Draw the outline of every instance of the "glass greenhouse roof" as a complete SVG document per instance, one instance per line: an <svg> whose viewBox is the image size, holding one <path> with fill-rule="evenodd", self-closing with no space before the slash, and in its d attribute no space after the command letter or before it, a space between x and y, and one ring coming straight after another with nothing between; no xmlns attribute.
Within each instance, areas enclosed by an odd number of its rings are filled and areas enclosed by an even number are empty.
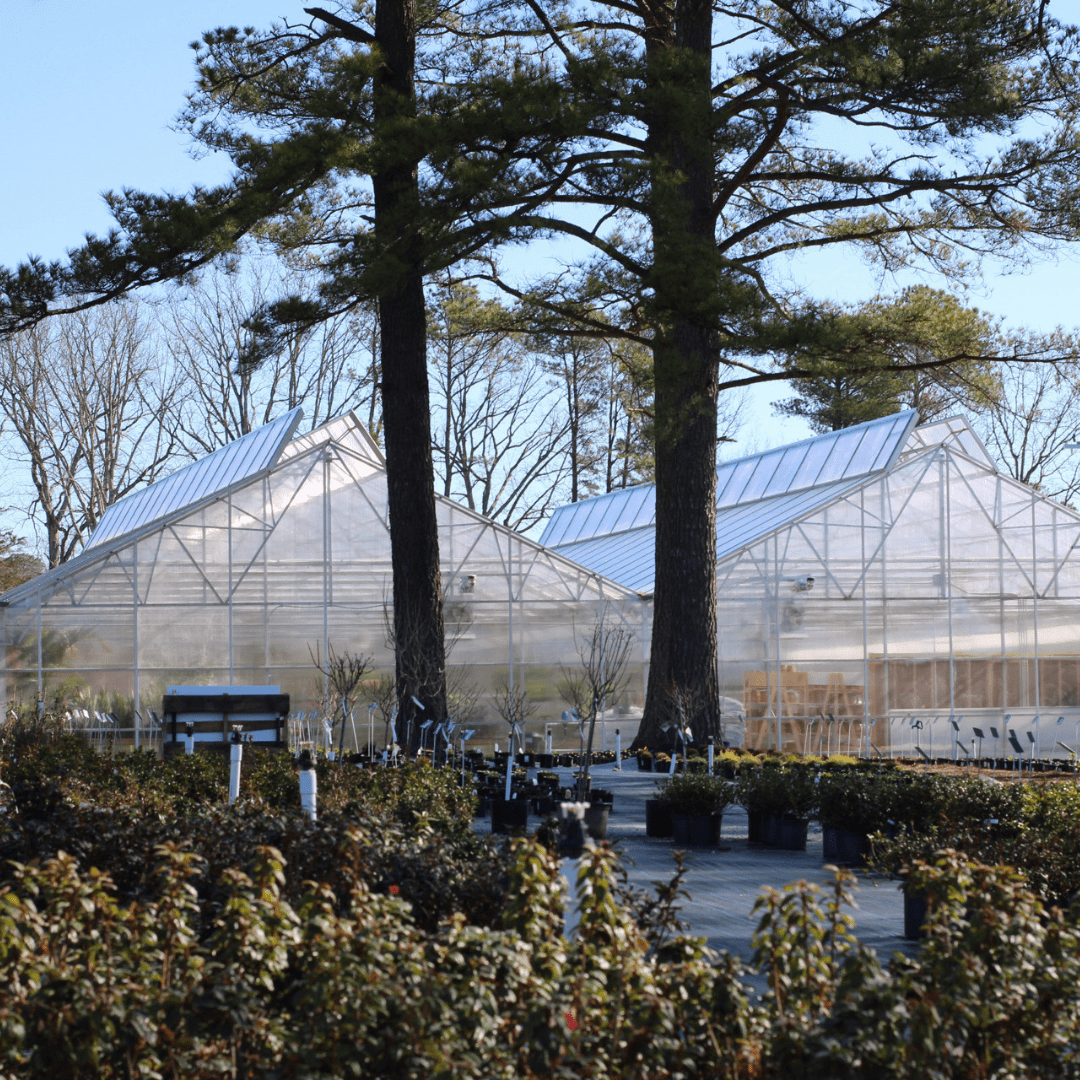
<svg viewBox="0 0 1080 1080"><path fill-rule="evenodd" d="M722 558L742 548L763 536L815 510L861 484L863 477L834 483L719 510L717 514L717 557ZM641 594L652 593L655 572L655 529L650 525L613 535L597 536L558 548L559 553Z"/></svg>
<svg viewBox="0 0 1080 1080"><path fill-rule="evenodd" d="M904 449L905 453L918 451L933 446L947 444L958 449L967 456L991 468L996 469L996 465L978 437L963 417L955 416L918 427L913 430Z"/></svg>
<svg viewBox="0 0 1080 1080"><path fill-rule="evenodd" d="M272 469L303 416L303 408L297 407L276 420L220 448L204 458L109 506L85 547L85 551L169 516L180 510Z"/></svg>
<svg viewBox="0 0 1080 1080"><path fill-rule="evenodd" d="M907 443L917 419L916 410L906 411L721 464L717 470L717 511L858 479L891 467ZM556 548L590 539L655 525L655 491L653 485L640 485L562 507L554 512L539 542Z"/></svg>

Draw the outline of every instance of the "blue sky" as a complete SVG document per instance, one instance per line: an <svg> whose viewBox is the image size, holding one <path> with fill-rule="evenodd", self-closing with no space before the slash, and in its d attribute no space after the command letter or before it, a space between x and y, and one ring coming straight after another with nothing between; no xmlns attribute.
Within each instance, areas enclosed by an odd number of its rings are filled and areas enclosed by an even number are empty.
<svg viewBox="0 0 1080 1080"><path fill-rule="evenodd" d="M184 191L195 181L212 183L225 177L228 163L220 159L192 160L184 136L169 129L194 78L190 43L205 29L225 24L262 26L281 16L302 17L302 4L268 0L184 0L180 3L81 0L0 0L0 142L4 162L0 174L0 264L12 266L32 252L47 259L60 258L88 232L103 232L111 224L100 193L129 186L150 190ZM986 286L969 294L969 301L1011 323L1044 330L1080 325L1076 297L1080 268L1080 247L1045 261L1028 274L1004 275L1000 267L986 267ZM832 257L804 261L795 272L815 294L845 301L871 296L879 284L857 260ZM807 433L802 425L773 417L770 401L787 395L782 384L757 389L752 396L748 441L738 449L755 449L801 438ZM1056 17L1080 19L1080 0L1052 4Z"/></svg>

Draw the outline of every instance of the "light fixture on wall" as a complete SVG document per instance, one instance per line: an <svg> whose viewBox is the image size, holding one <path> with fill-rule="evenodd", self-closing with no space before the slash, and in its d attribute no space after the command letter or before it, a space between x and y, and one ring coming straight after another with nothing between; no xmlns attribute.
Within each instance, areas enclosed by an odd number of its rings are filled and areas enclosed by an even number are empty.
<svg viewBox="0 0 1080 1080"><path fill-rule="evenodd" d="M475 588L476 578L476 574L468 574L470 575L465 575L460 578L459 587L461 592L471 592Z"/></svg>
<svg viewBox="0 0 1080 1080"><path fill-rule="evenodd" d="M814 576L807 576L793 580L792 590L796 592L807 592L813 589L815 580Z"/></svg>

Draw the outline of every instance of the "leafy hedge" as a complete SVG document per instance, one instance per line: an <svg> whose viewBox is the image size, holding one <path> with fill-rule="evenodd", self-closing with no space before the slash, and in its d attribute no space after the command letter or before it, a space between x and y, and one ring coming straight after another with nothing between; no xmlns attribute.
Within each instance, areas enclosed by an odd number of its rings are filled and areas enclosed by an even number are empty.
<svg viewBox="0 0 1080 1080"><path fill-rule="evenodd" d="M42 865L20 866L0 891L0 1073L11 1080L114 1078L302 1078L363 1076L477 1080L720 1077L742 1080L1070 1077L1080 1069L1080 939L1073 916L1045 910L1016 873L967 863L951 851L911 872L912 883L931 900L928 940L915 959L896 957L887 966L854 939L845 909L852 877L840 871L829 893L803 882L759 899L754 964L769 989L752 999L739 962L710 953L699 939L645 933L618 897L616 856L606 847L584 855L578 880L579 922L575 938L564 941L558 863L544 848L523 837L512 842L505 907L493 927L471 926L456 912L430 933L419 926L416 907L398 896L373 894L360 880L344 898L324 882L310 881L296 903L287 899L285 858L271 846L257 850L250 874L230 866L219 877L224 902L209 921L191 882L206 872L195 854L168 843L157 848L154 899L122 905L110 878L63 855Z"/></svg>
<svg viewBox="0 0 1080 1080"><path fill-rule="evenodd" d="M973 781L955 781L948 789L939 784L923 789L929 798L936 795L934 810L891 835L877 834L874 839L874 863L881 871L897 874L920 860L931 860L939 849L950 848L963 852L968 858L988 864L1014 866L1023 872L1028 885L1047 905L1067 907L1080 895L1080 791L1073 783L995 785Z"/></svg>
<svg viewBox="0 0 1080 1080"><path fill-rule="evenodd" d="M225 808L224 763L197 755L160 764L146 755L103 758L52 731L0 739L0 761L14 796L0 830L0 1080L212 1080L313 1080L317 1077L395 1077L440 1080L518 1080L728 1078L732 1080L953 1080L1080 1076L1080 910L1046 904L1047 883L948 849L908 862L906 885L929 899L928 937L915 956L883 961L855 940L847 911L853 877L841 870L828 891L803 882L761 895L750 968L683 935L675 910L683 889L683 868L653 896L627 889L616 855L607 845L583 855L578 878L579 930L566 941L559 861L535 839L479 840L468 827L468 796L432 770L323 770L319 822L309 823L294 806L295 776L282 756L249 763L244 802ZM959 814L979 823L986 846L1040 838L1044 872L1075 854L1080 794L1064 785L1038 791L888 780L905 835L940 840Z"/></svg>

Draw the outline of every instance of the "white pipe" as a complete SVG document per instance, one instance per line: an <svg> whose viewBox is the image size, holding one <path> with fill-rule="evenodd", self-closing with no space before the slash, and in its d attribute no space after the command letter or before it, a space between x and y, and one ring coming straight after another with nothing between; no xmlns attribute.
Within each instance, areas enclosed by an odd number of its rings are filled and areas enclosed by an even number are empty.
<svg viewBox="0 0 1080 1080"><path fill-rule="evenodd" d="M552 736L551 731L549 726L546 732L546 754L551 756L552 752Z"/></svg>
<svg viewBox="0 0 1080 1080"><path fill-rule="evenodd" d="M185 753L189 755L194 753L194 739L193 734L185 734L184 738L185 740Z"/></svg>
<svg viewBox="0 0 1080 1080"><path fill-rule="evenodd" d="M709 776L714 776L714 745L711 740L708 745L708 772Z"/></svg>
<svg viewBox="0 0 1080 1080"><path fill-rule="evenodd" d="M622 767L621 763L622 759L621 754L621 735L619 729L615 729L616 755L615 771L622 771Z"/></svg>
<svg viewBox="0 0 1080 1080"><path fill-rule="evenodd" d="M239 795L241 768L243 745L238 739L230 744L229 806L233 805L237 799Z"/></svg>
<svg viewBox="0 0 1080 1080"><path fill-rule="evenodd" d="M299 786L302 811L307 814L310 820L314 822L317 818L317 776L314 768L300 769L299 776Z"/></svg>
<svg viewBox="0 0 1080 1080"><path fill-rule="evenodd" d="M509 801L511 797L512 777L512 772L514 763L513 756L513 739L511 735L510 750L508 757L505 784L504 800Z"/></svg>

